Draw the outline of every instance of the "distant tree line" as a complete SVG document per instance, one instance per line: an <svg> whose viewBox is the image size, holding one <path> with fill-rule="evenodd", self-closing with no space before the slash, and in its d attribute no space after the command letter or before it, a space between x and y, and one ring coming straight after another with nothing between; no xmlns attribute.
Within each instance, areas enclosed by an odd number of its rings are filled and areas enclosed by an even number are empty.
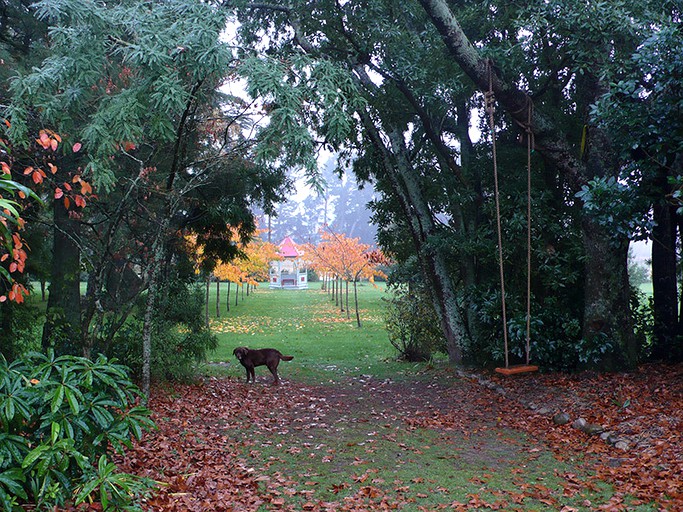
<svg viewBox="0 0 683 512"><path fill-rule="evenodd" d="M264 235L276 243L288 235L300 243L314 243L319 241L319 233L327 229L355 238L359 238L363 243L373 245L376 239L377 229L372 222L372 213L370 206L377 195L371 183L366 183L361 187L353 174L347 169L342 168L334 154L321 164L321 187L307 189L307 194L300 197L296 195L289 198L275 209L275 213L272 217L262 216L261 226L269 226Z"/></svg>

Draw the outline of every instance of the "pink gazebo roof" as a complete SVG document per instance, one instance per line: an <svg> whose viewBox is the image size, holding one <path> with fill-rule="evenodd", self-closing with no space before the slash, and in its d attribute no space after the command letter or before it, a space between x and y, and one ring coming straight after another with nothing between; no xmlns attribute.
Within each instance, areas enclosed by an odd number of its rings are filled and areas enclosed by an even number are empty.
<svg viewBox="0 0 683 512"><path fill-rule="evenodd" d="M296 244L292 241L290 237L285 237L279 246L278 254L283 257L288 258L298 258L301 254L296 247Z"/></svg>

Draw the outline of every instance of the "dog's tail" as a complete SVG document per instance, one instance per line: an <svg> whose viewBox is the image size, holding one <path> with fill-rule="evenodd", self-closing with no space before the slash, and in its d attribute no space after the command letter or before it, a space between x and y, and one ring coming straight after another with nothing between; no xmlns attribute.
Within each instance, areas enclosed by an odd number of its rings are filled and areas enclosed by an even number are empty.
<svg viewBox="0 0 683 512"><path fill-rule="evenodd" d="M285 361L290 361L294 358L293 356L289 356L281 355L280 358Z"/></svg>

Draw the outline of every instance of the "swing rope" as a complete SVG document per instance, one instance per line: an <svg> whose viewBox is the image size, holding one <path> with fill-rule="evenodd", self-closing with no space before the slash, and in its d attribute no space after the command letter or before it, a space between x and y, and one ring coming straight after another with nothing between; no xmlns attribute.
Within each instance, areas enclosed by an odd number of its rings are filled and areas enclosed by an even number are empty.
<svg viewBox="0 0 683 512"><path fill-rule="evenodd" d="M492 142L492 152L494 171L494 192L496 212L497 227L499 270L500 274L501 292L502 316L504 344L505 368L509 368L508 344L505 287L502 242L502 235L499 192L498 181L498 173L494 115L495 111L495 97L493 92L492 75L492 63L490 59L487 62L489 90L485 93L485 102L486 110L489 115L489 120Z"/></svg>
<svg viewBox="0 0 683 512"><path fill-rule="evenodd" d="M531 156L534 149L534 136L531 125L533 114L533 103L527 96L528 104L528 111L527 124L525 128L527 136L527 297L526 332L526 364L529 365L530 361L530 343L531 297L531 225L532 221L531 214Z"/></svg>
<svg viewBox="0 0 683 512"><path fill-rule="evenodd" d="M509 368L509 356L506 303L504 271L502 244L502 234L498 177L498 171L495 129L495 98L493 90L493 77L492 62L489 58L487 62L488 84L488 89L485 93L485 104L489 119L492 143L492 152L494 172L494 191L496 211L499 268L501 287L501 302L504 344L505 368ZM521 127L526 131L527 145L527 281L526 322L526 334L525 357L526 365L530 365L530 337L531 303L531 225L532 221L531 212L531 156L534 149L534 136L531 126L533 115L533 103L527 95L527 123Z"/></svg>

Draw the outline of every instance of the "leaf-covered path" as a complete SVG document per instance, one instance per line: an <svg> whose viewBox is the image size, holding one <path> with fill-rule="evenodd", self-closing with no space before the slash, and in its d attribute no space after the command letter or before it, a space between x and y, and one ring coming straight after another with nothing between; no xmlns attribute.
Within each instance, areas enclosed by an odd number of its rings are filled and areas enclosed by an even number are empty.
<svg viewBox="0 0 683 512"><path fill-rule="evenodd" d="M485 509L512 510L683 510L683 464L680 435L683 424L683 368L650 367L629 375L526 376L507 380L487 375L488 385L444 371L382 381L364 375L316 386L289 381L278 387L265 386L263 380L252 386L233 379L208 378L201 384L157 391L151 405L159 430L150 434L120 463L122 469L154 478L162 484L147 504L147 510L182 511L319 510L446 510ZM627 441L628 450L619 449L567 425L557 426L550 419L559 409L602 425Z"/></svg>

